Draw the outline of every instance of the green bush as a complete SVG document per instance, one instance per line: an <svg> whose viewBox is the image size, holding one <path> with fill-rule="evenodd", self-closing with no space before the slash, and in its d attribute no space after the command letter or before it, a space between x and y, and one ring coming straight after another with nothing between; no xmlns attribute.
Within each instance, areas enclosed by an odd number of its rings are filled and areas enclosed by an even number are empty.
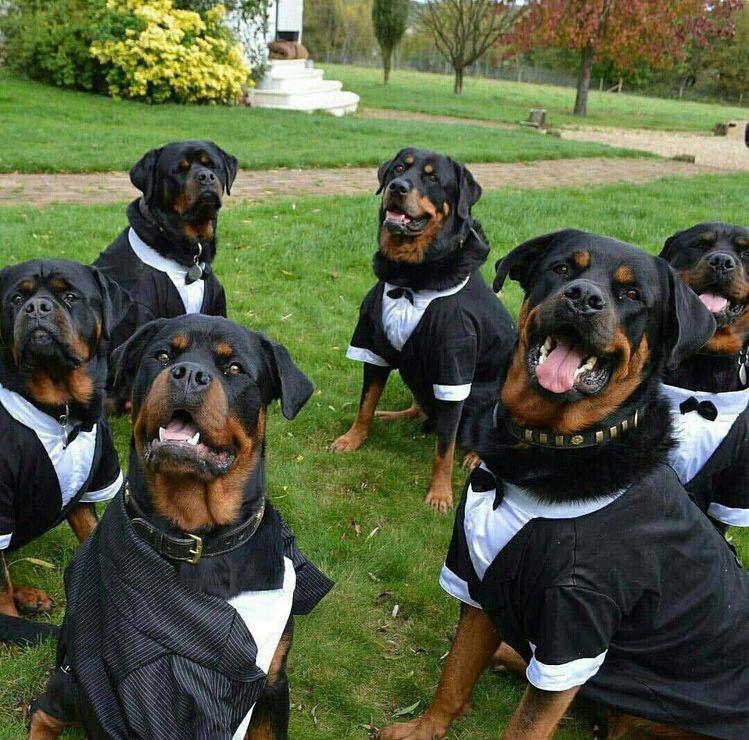
<svg viewBox="0 0 749 740"><path fill-rule="evenodd" d="M104 90L104 81L101 66L90 52L90 45L97 34L99 17L105 6L105 0L10 0L5 16L0 12L0 32L2 36L6 64L14 70L52 85L99 91Z"/></svg>

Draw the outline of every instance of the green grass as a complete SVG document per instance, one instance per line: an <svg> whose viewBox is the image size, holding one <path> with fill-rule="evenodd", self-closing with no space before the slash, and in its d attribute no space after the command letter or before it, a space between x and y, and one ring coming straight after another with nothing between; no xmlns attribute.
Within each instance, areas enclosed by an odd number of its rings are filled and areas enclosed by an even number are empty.
<svg viewBox="0 0 749 740"><path fill-rule="evenodd" d="M699 103L634 95L590 92L587 118L572 116L575 93L574 88L493 80L477 77L466 77L462 96L452 94L452 76L401 70L392 71L389 85L383 87L381 69L325 64L327 76L343 81L345 89L353 90L361 96L361 105L513 123L526 120L530 108L546 108L551 126L575 124L678 130L710 131L717 122L749 118L749 109L717 104Z"/></svg>
<svg viewBox="0 0 749 740"><path fill-rule="evenodd" d="M269 421L268 473L270 496L291 522L302 548L338 582L336 588L309 617L299 618L290 665L293 704L292 738L367 738L366 725L382 726L396 710L418 702L421 710L433 693L458 607L438 586L437 578L450 536L453 518L434 515L422 502L429 476L433 440L421 437L418 424L374 425L370 438L359 452L343 456L327 452L328 443L348 427L359 395L360 368L343 357L362 295L372 282L374 197L325 199L311 198L230 207L222 214L220 247L216 270L226 286L232 317L285 343L302 368L315 380L318 390L298 418L289 424L274 410ZM665 180L647 185L550 192L491 192L475 208L494 246L489 263L523 239L561 227L574 226L608 233L655 251L672 231L702 220L744 221L749 175ZM109 206L0 209L0 238L7 261L50 255L89 260L118 233L124 222L123 205ZM24 738L22 707L40 691L54 655L51 645L24 650L0 649L0 739ZM486 675L477 687L473 714L456 722L449 738L483 740L498 737L523 689L513 678ZM62 603L61 570L72 551L73 539L65 524L10 558L13 579L46 588ZM579 709L562 725L561 738L590 737L584 714ZM410 398L396 377L388 387L383 408L403 407ZM114 427L120 453L127 449L128 422L119 419ZM515 285L503 297L516 312L520 295ZM31 555L56 565L52 571L21 560ZM454 485L458 492L464 475L456 471ZM749 556L749 537L737 537ZM394 604L401 605L397 618L391 617Z"/></svg>
<svg viewBox="0 0 749 740"><path fill-rule="evenodd" d="M502 162L594 156L641 156L634 152L593 144L565 141L526 130L508 131L465 125L377 120L354 117L339 119L324 113L314 115L240 107L149 105L58 89L0 72L0 126L4 139L0 159L0 172L70 172L128 170L147 150L171 141L189 138L209 138L239 158L242 167L256 170L277 167L331 167L376 165L405 145L449 151L457 160L470 162L487 161Z"/></svg>

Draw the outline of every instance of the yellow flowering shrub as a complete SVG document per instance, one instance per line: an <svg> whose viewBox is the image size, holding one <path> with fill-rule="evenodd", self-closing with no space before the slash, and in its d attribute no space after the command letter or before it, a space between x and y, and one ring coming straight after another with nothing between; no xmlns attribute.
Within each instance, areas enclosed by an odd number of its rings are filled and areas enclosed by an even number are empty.
<svg viewBox="0 0 749 740"><path fill-rule="evenodd" d="M238 44L224 23L225 7L218 4L201 14L174 8L171 0L107 0L107 7L98 38L91 44L90 51L103 67L110 95L115 98L132 98L158 103L168 101L187 103L237 103L245 86L250 84L249 69L244 59L242 46Z"/></svg>

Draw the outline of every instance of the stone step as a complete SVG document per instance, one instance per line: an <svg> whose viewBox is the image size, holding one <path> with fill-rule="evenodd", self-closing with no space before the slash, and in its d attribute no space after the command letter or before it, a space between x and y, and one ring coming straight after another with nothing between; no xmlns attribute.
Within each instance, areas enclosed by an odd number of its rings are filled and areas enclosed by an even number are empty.
<svg viewBox="0 0 749 740"><path fill-rule="evenodd" d="M314 70L314 66L311 61L308 65L308 60L300 59L298 60L274 60L270 61L264 73L266 77L280 78L301 76L302 77L308 75L310 70Z"/></svg>
<svg viewBox="0 0 749 740"><path fill-rule="evenodd" d="M297 78L269 79L265 78L258 84L256 89L269 92L281 92L285 93L308 92L327 92L341 89L343 83L333 80L325 80L320 76L315 78L295 79Z"/></svg>
<svg viewBox="0 0 749 740"><path fill-rule="evenodd" d="M338 89L315 93L305 92L292 93L257 89L252 90L250 95L251 105L259 107L301 111L305 112L326 111L338 116L355 111L360 97L354 93L341 91L339 82Z"/></svg>
<svg viewBox="0 0 749 740"><path fill-rule="evenodd" d="M265 83L279 83L287 81L294 82L304 82L322 79L325 72L321 69L313 67L307 67L296 72L292 75L274 75L270 73L265 74L260 82Z"/></svg>

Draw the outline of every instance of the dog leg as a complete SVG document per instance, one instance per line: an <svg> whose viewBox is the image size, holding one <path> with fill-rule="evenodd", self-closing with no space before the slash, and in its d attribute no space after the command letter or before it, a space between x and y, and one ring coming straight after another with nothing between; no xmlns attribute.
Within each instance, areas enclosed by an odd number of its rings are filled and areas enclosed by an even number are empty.
<svg viewBox="0 0 749 740"><path fill-rule="evenodd" d="M376 410L377 405L383 392L391 369L364 363L363 372L363 383L360 404L357 416L349 430L334 441L331 445L330 450L338 452L357 450L367 438L370 426Z"/></svg>
<svg viewBox="0 0 749 740"><path fill-rule="evenodd" d="M502 643L492 657L492 666L495 671L506 671L524 680L526 679L526 674L527 664L520 654L518 653L506 643Z"/></svg>
<svg viewBox="0 0 749 740"><path fill-rule="evenodd" d="M452 475L455 447L455 441L463 407L463 402L437 401L436 415L437 431L437 439L430 485L425 502L440 513L445 513L453 506L452 483Z"/></svg>
<svg viewBox="0 0 749 740"><path fill-rule="evenodd" d="M80 544L89 536L96 526L98 522L95 506L93 503L81 503L72 509L71 513L68 515L67 520L78 540Z"/></svg>
<svg viewBox="0 0 749 740"><path fill-rule="evenodd" d="M293 618L289 618L270 665L264 690L255 706L248 730L245 736L245 740L285 740L288 736L290 708L289 685L286 669L288 655L291 647L293 636Z"/></svg>
<svg viewBox="0 0 749 740"><path fill-rule="evenodd" d="M492 655L500 642L500 638L489 618L482 610L461 604L461 615L455 636L433 700L422 716L408 723L391 725L384 728L380 735L381 740L432 740L444 738L448 728L454 719L468 712L470 708L469 703L474 686L489 663Z"/></svg>
<svg viewBox="0 0 749 740"><path fill-rule="evenodd" d="M386 423L403 420L404 421L412 420L422 417L423 413L421 409L418 405L414 399L411 405L408 409L397 411L378 411L375 413L375 417Z"/></svg>
<svg viewBox="0 0 749 740"><path fill-rule="evenodd" d="M29 735L29 740L54 740L64 731L68 724L51 716L39 708L32 716Z"/></svg>
<svg viewBox="0 0 749 740"><path fill-rule="evenodd" d="M623 714L610 709L604 709L602 713L604 719L605 727L601 728L599 724L594 727L594 737L605 737L605 740L620 740L625 737L631 740L658 738L668 738L668 740L697 740L705 737L676 727L662 724L644 718Z"/></svg>
<svg viewBox="0 0 749 740"><path fill-rule="evenodd" d="M14 590L3 552L0 550L0 613L9 616L19 617L19 614L14 599Z"/></svg>
<svg viewBox="0 0 749 740"><path fill-rule="evenodd" d="M523 740L544 740L552 737L559 723L572 702L580 687L576 686L564 691L545 691L529 685L526 689L520 702L505 731L504 738L523 738Z"/></svg>

